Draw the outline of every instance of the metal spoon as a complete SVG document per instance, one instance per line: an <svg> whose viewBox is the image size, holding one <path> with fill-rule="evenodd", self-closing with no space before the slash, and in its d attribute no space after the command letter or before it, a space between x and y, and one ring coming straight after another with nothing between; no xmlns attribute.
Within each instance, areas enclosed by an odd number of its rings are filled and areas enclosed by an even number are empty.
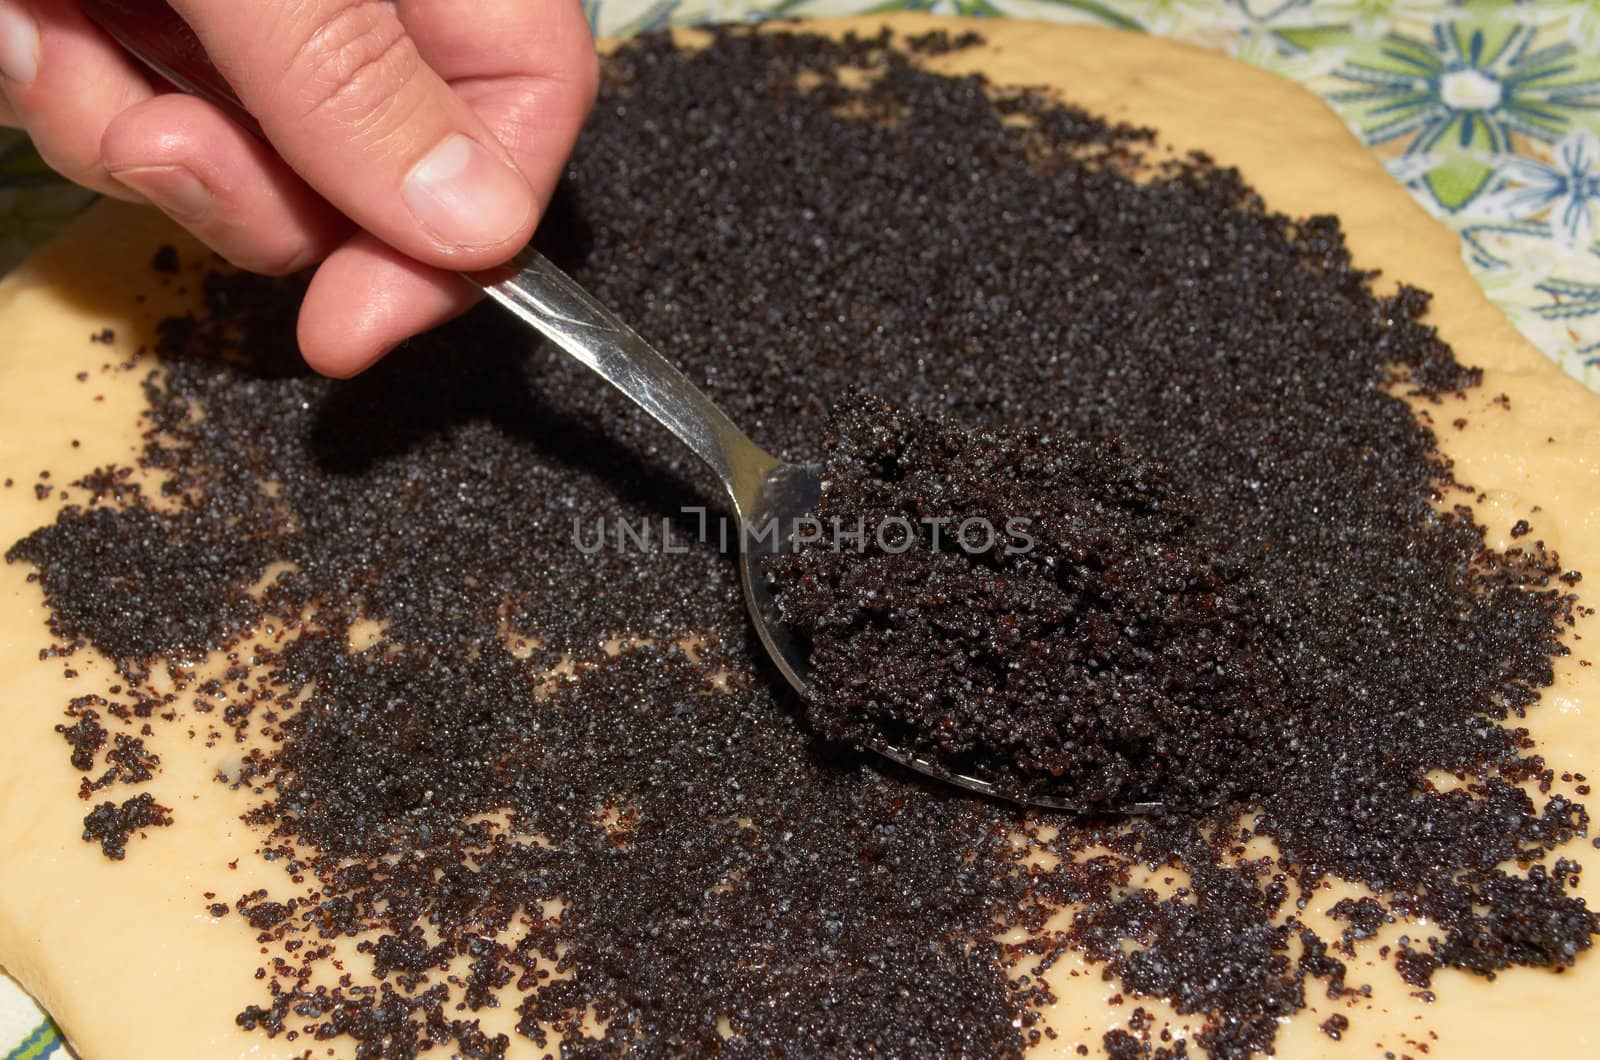
<svg viewBox="0 0 1600 1060"><path fill-rule="evenodd" d="M707 396L633 330L531 245L500 269L463 276L550 341L601 376L679 438L714 471L725 488L740 524L740 575L748 611L761 640L780 673L803 698L809 696L809 641L784 624L772 592L766 563L791 545L796 525L820 500L821 484L817 466L783 463L749 439ZM259 137L261 128L213 64L190 27L164 0L79 0L86 14L127 50L176 87L212 102ZM913 770L979 794L1019 801L984 778L950 772L925 756L879 741L869 748ZM1037 795L1026 800L1030 805L1082 813L1083 807L1064 797ZM1124 813L1145 813L1160 809L1159 804L1141 803L1125 807Z"/></svg>

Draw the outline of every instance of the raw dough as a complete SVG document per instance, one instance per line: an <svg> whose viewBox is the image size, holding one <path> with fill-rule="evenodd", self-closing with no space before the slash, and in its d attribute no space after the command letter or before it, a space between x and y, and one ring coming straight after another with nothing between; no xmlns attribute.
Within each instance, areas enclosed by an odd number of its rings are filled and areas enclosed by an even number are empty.
<svg viewBox="0 0 1600 1060"><path fill-rule="evenodd" d="M253 854L256 840L237 819L247 799L211 781L233 752L226 743L208 751L176 726L159 726L150 745L163 756L162 773L145 788L176 811L176 826L152 831L125 862L112 863L79 837L83 807L55 725L65 700L111 683L110 667L81 651L70 663L81 675L67 682L60 659L41 662L44 611L25 564L0 567L0 732L0 962L53 1013L82 1056L203 1058L347 1055L354 1043L273 1040L235 1027L233 1014L256 997L253 932L237 914L216 920L205 913L207 891L224 900L281 882L281 870ZM1459 479L1484 492L1475 510L1501 548L1513 521L1526 516L1566 565L1600 577L1600 402L1529 345L1482 293L1459 260L1456 238L1421 210L1317 98L1288 81L1184 44L1102 29L984 21L973 25L989 44L930 61L937 70L982 71L999 84L1053 85L1085 109L1155 127L1177 149L1202 148L1223 163L1236 165L1274 208L1294 215L1337 213L1358 263L1434 292L1432 318L1461 361L1485 368L1483 385L1464 400L1428 408ZM151 252L179 235L153 214L107 204L0 285L0 328L9 346L0 364L0 477L15 481L0 493L0 541L11 542L52 517L55 505L34 496L43 468L56 487L137 450L138 381L152 362L116 367L150 339L152 323L184 299L175 287L137 305L134 292L151 292ZM1338 1007L1319 999L1281 1029L1279 1056L1426 1054L1432 1057L1585 1056L1600 1049L1588 1008L1600 991L1600 956L1589 954L1563 974L1517 969L1490 984L1454 971L1438 974L1431 1005L1412 995L1386 963L1353 962L1351 979L1375 984L1371 1012L1352 1011L1347 1041L1337 1045L1316 1027ZM1528 726L1555 772L1600 768L1600 676L1582 664L1595 623L1584 618ZM1103 1030L1123 1024L1131 1007L1106 1004L1116 987L1071 959L1053 972L1059 1000L1049 1018L1060 1037L1039 1053L1066 1056L1081 1042L1097 1051ZM809 24L828 32L968 28L948 20L901 15ZM1561 853L1591 865L1580 890L1593 905L1600 890L1600 855L1581 841ZM486 1031L509 1029L513 1008L483 1013ZM1313 895L1312 916L1349 892L1323 890ZM112 346L87 341L106 326L117 332Z"/></svg>

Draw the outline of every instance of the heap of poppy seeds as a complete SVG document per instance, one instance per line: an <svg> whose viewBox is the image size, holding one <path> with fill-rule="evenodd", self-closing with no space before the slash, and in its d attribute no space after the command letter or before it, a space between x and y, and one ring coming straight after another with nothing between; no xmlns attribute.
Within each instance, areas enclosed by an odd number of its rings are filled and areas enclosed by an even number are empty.
<svg viewBox="0 0 1600 1060"><path fill-rule="evenodd" d="M127 843L132 836L147 828L170 825L172 820L168 809L155 802L151 794L145 791L128 799L119 804L110 800L100 803L85 816L84 823L83 840L99 842L105 856L113 860L122 860L125 856Z"/></svg>
<svg viewBox="0 0 1600 1060"><path fill-rule="evenodd" d="M1582 960L1598 924L1569 890L1576 866L1523 870L1586 828L1583 808L1529 784L1549 776L1508 717L1536 705L1576 603L1537 539L1496 553L1466 510L1435 507L1455 488L1432 435L1393 388L1444 401L1478 381L1421 321L1428 297L1410 288L1382 297L1348 258L1336 220L1272 214L1233 170L1161 153L1151 133L1109 124L1044 95L921 71L914 55L968 44L940 35L906 42L728 30L697 51L647 36L608 57L600 100L541 233L543 246L776 453L819 460L831 407L864 388L896 407L974 429L1093 439L1110 432L1162 458L1219 572L1249 572L1250 664L1276 709L1281 766L1214 808L1124 822L1033 815L931 784L814 734L748 631L733 561L686 507L720 504L718 488L680 445L584 369L490 308L416 341L349 383L309 377L292 347L295 286L246 276L209 276L203 311L165 326L142 463L162 477L161 498L99 496L95 518L69 513L12 551L37 566L63 652L86 640L117 656L123 693L97 711L106 725L161 725L185 714L149 688L155 671L212 704L240 742L264 854L286 868L281 888L238 896L241 960L262 961L260 996L240 999L240 1024L300 1042L348 1035L360 1056L505 1056L514 1043L479 1026L483 1005L514 1005L521 1035L570 1055L1015 1055L1043 1035L1044 968L1075 949L1136 995L1166 998L1192 1025L1188 1039L1161 1033L1140 1008L1102 1044L1117 1056L1243 1055L1271 1048L1280 1016L1360 988L1344 962L1376 920L1355 902L1341 939L1320 939L1297 919L1290 891L1333 876L1367 889L1385 917L1428 917L1431 926L1395 956L1419 985L1444 965L1480 972ZM186 678L198 635L235 649L225 682ZM1132 864L1169 865L1191 882L1169 897L1123 884ZM235 632L251 607L292 620L256 648ZM170 592L171 549L186 550L206 572L193 591ZM64 727L63 759L101 756L112 743ZM612 533L669 518L673 548ZM1277 844L1280 860L1244 857L1252 833ZM1426 783L1432 769L1465 779L1445 792ZM346 975L321 973L340 938ZM1076 910L1067 930L1044 930L1063 904Z"/></svg>
<svg viewBox="0 0 1600 1060"><path fill-rule="evenodd" d="M980 777L1015 797L1048 795L1091 810L1157 802L1170 810L1217 803L1249 786L1284 758L1282 718L1272 672L1255 665L1250 649L1249 601L1238 574L1220 569L1191 504L1160 469L1107 439L962 428L938 417L909 415L868 396L836 406L824 443L823 495L795 549L774 559L770 570L783 620L810 640L808 717L822 735L868 747L880 743L924 757L950 774Z"/></svg>

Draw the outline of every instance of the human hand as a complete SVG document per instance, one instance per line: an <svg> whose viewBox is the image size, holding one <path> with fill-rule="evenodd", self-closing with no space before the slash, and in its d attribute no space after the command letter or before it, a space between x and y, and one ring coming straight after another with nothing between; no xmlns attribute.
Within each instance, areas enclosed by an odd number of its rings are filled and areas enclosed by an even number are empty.
<svg viewBox="0 0 1600 1060"><path fill-rule="evenodd" d="M89 21L73 0L0 0L0 122L26 129L44 160L70 179L114 197L155 204L236 266L278 275L319 263L301 310L297 336L305 359L318 371L338 376L356 375L402 340L464 311L479 295L455 273L490 267L508 259L528 241L595 95L599 66L579 0L171 0L271 142L267 146L210 103L183 94L157 94L141 66Z"/></svg>

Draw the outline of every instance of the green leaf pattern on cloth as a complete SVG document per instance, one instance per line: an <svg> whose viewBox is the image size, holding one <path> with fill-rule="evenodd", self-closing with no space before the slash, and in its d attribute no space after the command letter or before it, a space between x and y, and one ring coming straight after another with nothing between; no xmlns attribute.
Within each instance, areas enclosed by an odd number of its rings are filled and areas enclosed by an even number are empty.
<svg viewBox="0 0 1600 1060"><path fill-rule="evenodd" d="M625 36L673 25L909 11L1106 25L1176 37L1226 53L1303 83L1326 99L1423 205L1462 236L1465 259L1488 293L1531 340L1570 373L1600 393L1600 244L1595 237L1600 206L1600 0L931 0L582 0L591 24L601 36ZM0 272L12 267L92 201L92 196L55 178L21 135L0 129ZM0 1050L5 1060L32 1060L67 1053L55 1029L12 982L0 975Z"/></svg>

